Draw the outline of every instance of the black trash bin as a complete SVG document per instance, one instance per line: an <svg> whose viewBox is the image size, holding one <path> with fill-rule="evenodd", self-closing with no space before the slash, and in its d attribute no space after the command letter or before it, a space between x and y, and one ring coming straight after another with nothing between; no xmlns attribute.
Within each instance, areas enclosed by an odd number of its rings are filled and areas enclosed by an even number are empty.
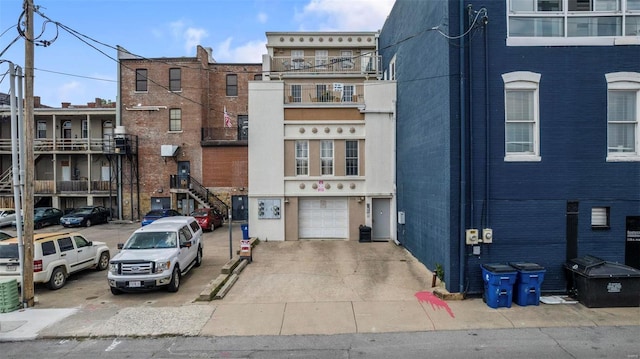
<svg viewBox="0 0 640 359"><path fill-rule="evenodd" d="M640 270L622 264L606 261L600 258L588 255L567 261L565 265L569 290L570 295L587 307L593 308L608 307L640 307Z"/></svg>
<svg viewBox="0 0 640 359"><path fill-rule="evenodd" d="M371 242L371 227L360 225L359 228L359 242Z"/></svg>

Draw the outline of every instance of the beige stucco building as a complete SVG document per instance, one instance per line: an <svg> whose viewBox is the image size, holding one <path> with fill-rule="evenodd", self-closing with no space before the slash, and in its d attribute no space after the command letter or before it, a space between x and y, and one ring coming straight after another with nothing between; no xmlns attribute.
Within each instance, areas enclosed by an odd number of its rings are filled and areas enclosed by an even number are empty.
<svg viewBox="0 0 640 359"><path fill-rule="evenodd" d="M385 81L380 71L376 32L309 32L267 33L267 53L263 57L263 80L249 83L249 218L249 235L264 240L343 239L356 240L368 232L375 241L395 239L396 228L395 187L395 114L396 86L394 81ZM361 225L370 227L370 232L360 230Z"/></svg>

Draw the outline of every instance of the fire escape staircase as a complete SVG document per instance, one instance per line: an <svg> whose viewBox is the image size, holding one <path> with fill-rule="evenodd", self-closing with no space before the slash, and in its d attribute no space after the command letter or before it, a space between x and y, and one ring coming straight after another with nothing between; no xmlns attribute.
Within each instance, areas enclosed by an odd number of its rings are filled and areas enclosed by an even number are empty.
<svg viewBox="0 0 640 359"><path fill-rule="evenodd" d="M4 172L0 174L0 194L14 193L13 192L13 169L10 165ZM35 163L40 155L35 153L34 158L34 163Z"/></svg>
<svg viewBox="0 0 640 359"><path fill-rule="evenodd" d="M219 211L227 220L229 212L229 206L222 200L193 178L189 176L188 180L189 184L187 187L189 196L195 200L203 206L207 208L213 208Z"/></svg>

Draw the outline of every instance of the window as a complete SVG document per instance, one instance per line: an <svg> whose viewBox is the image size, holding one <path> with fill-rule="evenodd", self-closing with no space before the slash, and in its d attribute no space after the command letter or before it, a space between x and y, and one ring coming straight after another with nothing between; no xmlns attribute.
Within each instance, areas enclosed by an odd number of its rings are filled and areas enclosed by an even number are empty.
<svg viewBox="0 0 640 359"><path fill-rule="evenodd" d="M607 160L631 160L635 161L640 160L640 153L638 149L639 128L640 116L640 73L624 72L606 74L606 78L608 87L607 118L607 136L608 140L607 147Z"/></svg>
<svg viewBox="0 0 640 359"><path fill-rule="evenodd" d="M315 68L318 69L325 69L327 68L328 60L328 50L316 50L315 53Z"/></svg>
<svg viewBox="0 0 640 359"><path fill-rule="evenodd" d="M505 160L518 161L539 161L539 99L538 90L540 78L540 74L529 72L514 72L502 75L505 86Z"/></svg>
<svg viewBox="0 0 640 359"><path fill-rule="evenodd" d="M255 74L254 76L254 80L257 81L261 81L262 79L262 74Z"/></svg>
<svg viewBox="0 0 640 359"><path fill-rule="evenodd" d="M355 86L353 85L344 85L343 88L343 96L342 101L345 102L356 102L355 91Z"/></svg>
<svg viewBox="0 0 640 359"><path fill-rule="evenodd" d="M396 80L396 55L394 55L391 60L389 66L389 80Z"/></svg>
<svg viewBox="0 0 640 359"><path fill-rule="evenodd" d="M174 108L169 110L170 118L169 131L180 131L182 130L181 125L181 109L178 109Z"/></svg>
<svg viewBox="0 0 640 359"><path fill-rule="evenodd" d="M291 53L291 64L292 62L291 68L295 70L303 69L305 67L304 60L304 50L292 50Z"/></svg>
<svg viewBox="0 0 640 359"><path fill-rule="evenodd" d="M333 140L322 140L321 143L320 155L321 167L321 175L333 175L333 164L334 160L333 156L334 150L334 144Z"/></svg>
<svg viewBox="0 0 640 359"><path fill-rule="evenodd" d="M238 88L237 75L235 74L228 74L226 77L226 95L229 96L237 96L238 94Z"/></svg>
<svg viewBox="0 0 640 359"><path fill-rule="evenodd" d="M37 127L36 138L41 139L46 138L47 136L47 126L46 121L38 121L37 123Z"/></svg>
<svg viewBox="0 0 640 359"><path fill-rule="evenodd" d="M593 207L591 215L591 224L592 228L610 228L609 216L610 212L610 207Z"/></svg>
<svg viewBox="0 0 640 359"><path fill-rule="evenodd" d="M136 69L136 91L139 92L145 92L148 90L147 87L147 69Z"/></svg>
<svg viewBox="0 0 640 359"><path fill-rule="evenodd" d="M84 119L81 124L81 138L85 139L89 137L88 134L88 120Z"/></svg>
<svg viewBox="0 0 640 359"><path fill-rule="evenodd" d="M45 242L42 242L41 247L42 245L42 252L43 256L47 256L49 255L56 254L56 250L55 245L53 241L49 241Z"/></svg>
<svg viewBox="0 0 640 359"><path fill-rule="evenodd" d="M508 44L525 46L538 45L571 45L614 44L610 39L594 40L600 37L633 36L640 34L640 0L509 0ZM534 42L530 39L519 41L521 37L548 38L560 38L551 42L542 40ZM592 38L589 43L570 39L575 37Z"/></svg>
<svg viewBox="0 0 640 359"><path fill-rule="evenodd" d="M249 128L248 121L248 115L238 115L238 120L239 134L238 139L241 140L248 140L248 132Z"/></svg>
<svg viewBox="0 0 640 359"><path fill-rule="evenodd" d="M308 141L304 140L296 141L296 152L295 156L296 162L296 175L308 175L309 166L308 147Z"/></svg>
<svg viewBox="0 0 640 359"><path fill-rule="evenodd" d="M358 176L359 173L358 168L358 141L354 140L347 140L346 143L345 160L346 168L346 172L345 172L347 176Z"/></svg>
<svg viewBox="0 0 640 359"><path fill-rule="evenodd" d="M74 236L73 238L75 242L77 248L79 248L89 246L89 245L88 241L84 238L80 236Z"/></svg>
<svg viewBox="0 0 640 359"><path fill-rule="evenodd" d="M59 247L61 252L69 251L74 249L74 247L72 241L70 237L65 237L57 240L58 244Z"/></svg>
<svg viewBox="0 0 640 359"><path fill-rule="evenodd" d="M298 85L291 85L291 97L290 102L301 102L302 98L302 92L301 85L297 84Z"/></svg>
<svg viewBox="0 0 640 359"><path fill-rule="evenodd" d="M352 50L341 50L340 53L340 60L339 58L340 64L340 68L345 69L353 69L354 67L353 58L353 54Z"/></svg>
<svg viewBox="0 0 640 359"><path fill-rule="evenodd" d="M181 91L181 69L179 68L172 68L170 69L169 70L169 90L172 91Z"/></svg>

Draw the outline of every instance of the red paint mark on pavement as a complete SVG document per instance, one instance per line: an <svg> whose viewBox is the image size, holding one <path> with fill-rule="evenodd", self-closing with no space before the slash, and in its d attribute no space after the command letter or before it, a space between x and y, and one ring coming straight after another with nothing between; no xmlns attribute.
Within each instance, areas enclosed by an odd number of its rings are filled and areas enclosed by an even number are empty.
<svg viewBox="0 0 640 359"><path fill-rule="evenodd" d="M430 292L416 292L415 297L421 302L429 302L434 310L439 309L445 309L450 316L450 317L455 318L453 311L450 308L447 303Z"/></svg>

